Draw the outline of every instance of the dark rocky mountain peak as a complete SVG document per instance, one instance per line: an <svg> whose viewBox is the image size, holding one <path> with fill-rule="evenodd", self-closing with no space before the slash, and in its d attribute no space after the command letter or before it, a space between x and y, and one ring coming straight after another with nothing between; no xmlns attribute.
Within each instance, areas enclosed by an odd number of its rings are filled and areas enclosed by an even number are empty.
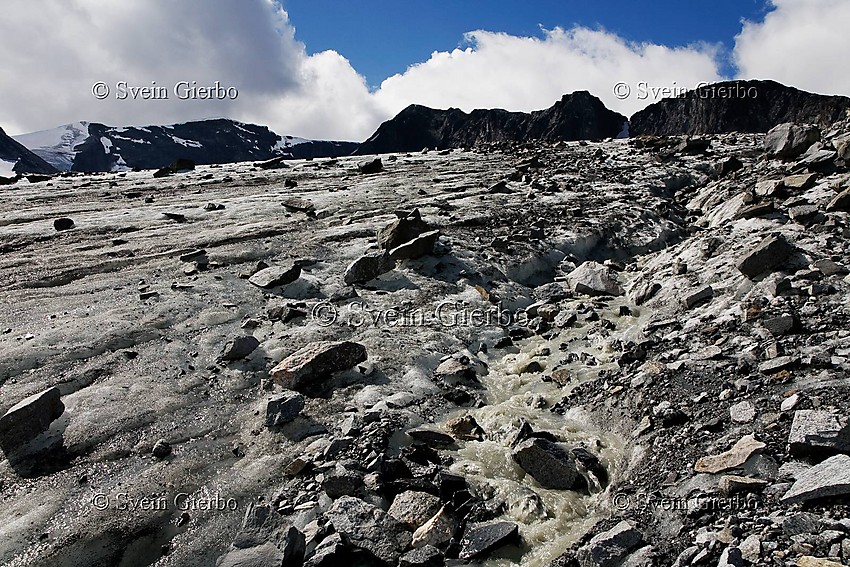
<svg viewBox="0 0 850 567"><path fill-rule="evenodd" d="M8 169L15 173L26 173L47 174L56 173L57 171L54 167L32 152L27 148L6 134L4 130L0 127L0 161L11 164Z"/></svg>
<svg viewBox="0 0 850 567"><path fill-rule="evenodd" d="M850 106L850 97L814 94L772 81L749 80L723 82L705 86L688 92L679 97L664 99L635 114L630 120L630 135L692 135L736 132L763 133L782 123L810 123L825 127L845 117Z"/></svg>

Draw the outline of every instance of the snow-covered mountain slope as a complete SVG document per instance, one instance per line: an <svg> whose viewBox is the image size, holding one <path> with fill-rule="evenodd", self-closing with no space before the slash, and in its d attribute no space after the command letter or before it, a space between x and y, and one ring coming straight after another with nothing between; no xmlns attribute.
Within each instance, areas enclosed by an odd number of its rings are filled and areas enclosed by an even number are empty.
<svg viewBox="0 0 850 567"><path fill-rule="evenodd" d="M179 158L190 159L199 164L215 164L268 159L279 156L295 158L322 157L334 157L351 154L357 147L357 143L315 141L289 136L280 136L266 127L223 119L213 119L172 125L137 127L113 127L98 123L80 122L66 125L50 130L17 136L17 140L60 170L87 171L118 171L126 169L147 169L163 167Z"/></svg>
<svg viewBox="0 0 850 567"><path fill-rule="evenodd" d="M0 127L0 176L5 177L13 177L19 173L38 173L43 174L56 173L56 169L46 162L40 157L32 152L23 145L8 135Z"/></svg>

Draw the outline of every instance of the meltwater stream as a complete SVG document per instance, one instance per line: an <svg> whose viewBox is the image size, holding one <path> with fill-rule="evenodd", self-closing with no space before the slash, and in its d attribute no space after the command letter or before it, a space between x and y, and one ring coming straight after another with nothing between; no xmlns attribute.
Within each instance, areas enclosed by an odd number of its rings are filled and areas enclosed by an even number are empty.
<svg viewBox="0 0 850 567"><path fill-rule="evenodd" d="M619 316L619 306L627 304L623 298L609 301L574 301L563 308L580 310L590 306L600 317L599 321L578 322L551 340L535 337L518 343L519 352L492 351L478 356L489 366L489 374L480 379L485 389L485 407L451 413L446 420L468 414L473 416L486 433L483 441L458 441L459 449L448 452L455 460L450 470L466 477L474 491L504 505L505 511L503 518L519 524L524 547L506 547L485 561L484 565L537 567L547 565L565 551L597 522L608 514L611 497L610 490L624 469L626 440L614 433L600 428L578 409L568 409L563 416L549 409L579 383L598 377L599 371L616 365L612 342L636 340L643 319L637 311L627 316ZM524 419L537 432L550 432L567 448L583 447L598 457L608 472L609 481L602 490L580 491L543 489L512 460L510 442ZM560 369L559 376L570 376L570 381L561 388L556 382L543 382L542 376ZM533 359L542 366L543 372L523 372ZM602 320L614 323L615 329L603 330Z"/></svg>

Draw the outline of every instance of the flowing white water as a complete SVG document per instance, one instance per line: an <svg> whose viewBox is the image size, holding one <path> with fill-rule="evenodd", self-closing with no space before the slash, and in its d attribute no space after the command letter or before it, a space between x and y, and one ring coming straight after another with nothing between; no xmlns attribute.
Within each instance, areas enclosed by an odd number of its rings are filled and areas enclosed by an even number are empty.
<svg viewBox="0 0 850 567"><path fill-rule="evenodd" d="M500 351L481 356L489 366L489 374L480 380L486 388L486 406L478 409L462 410L448 417L471 414L487 434L483 441L459 442L459 450L451 452L455 460L451 471L465 476L472 487L482 495L504 503L506 511L503 518L519 524L524 548L505 548L486 561L484 565L536 567L548 565L607 513L610 497L610 486L614 485L623 469L625 439L592 423L584 412L569 408L563 416L549 409L579 383L597 377L600 370L615 367L615 353L611 347L613 340L634 340L643 321L640 315L619 317L619 307L626 302L619 298L605 304L598 303L595 308L600 317L617 325L614 331L596 332L600 322L578 323L550 341L537 337L523 341L518 353L505 355ZM591 486L590 492L543 489L512 460L510 442L524 418L534 430L553 433L566 448L583 447L598 457L608 472L609 480L605 487ZM540 378L556 368L568 370L571 375L571 382L562 388L553 382L545 382ZM543 366L544 372L521 373L532 358ZM595 365L586 363L588 355L596 361ZM578 358L574 362L564 363L568 358Z"/></svg>

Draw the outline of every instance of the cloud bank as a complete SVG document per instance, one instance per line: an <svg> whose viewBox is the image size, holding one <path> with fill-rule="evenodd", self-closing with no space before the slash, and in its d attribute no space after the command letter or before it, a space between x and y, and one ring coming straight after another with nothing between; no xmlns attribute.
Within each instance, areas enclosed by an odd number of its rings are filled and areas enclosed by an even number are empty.
<svg viewBox="0 0 850 567"><path fill-rule="evenodd" d="M543 30L540 37L520 37L483 30L467 33L463 47L449 52L434 52L427 61L414 64L404 73L386 79L374 93L342 54L331 51L308 55L285 11L273 0L121 0L44 0L35 5L31 0L5 0L0 26L0 59L5 63L0 80L0 125L13 134L43 129L82 119L116 125L159 124L223 116L268 125L277 132L312 138L363 140L381 123L411 103L465 109L497 107L525 111L546 108L565 93L589 89L613 109L628 116L672 91L692 88L701 82L720 80L725 54L718 46L700 44L676 48L648 43L631 43L605 30L583 28ZM741 78L770 78L818 92L850 94L850 76L841 73L844 54L850 49L850 4L843 0L774 0L774 8L762 22L745 22L732 54ZM237 87L238 98L218 100L178 99L172 87L181 81ZM126 81L130 87L157 86L167 91L169 97L152 100L115 99L117 83ZM100 80L111 88L109 96L99 101L92 93L92 85ZM629 96L615 96L614 85L624 82L630 89Z"/></svg>

